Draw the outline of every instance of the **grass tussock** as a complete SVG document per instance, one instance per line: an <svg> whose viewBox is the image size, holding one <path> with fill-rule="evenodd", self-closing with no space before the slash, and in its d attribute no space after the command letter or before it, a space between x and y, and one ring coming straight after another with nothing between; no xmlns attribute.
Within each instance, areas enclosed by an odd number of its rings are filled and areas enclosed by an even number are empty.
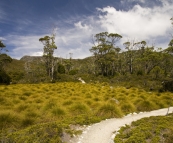
<svg viewBox="0 0 173 143"><path fill-rule="evenodd" d="M98 110L97 115L100 116L105 117L103 118L117 117L121 117L122 115L122 113L120 109L116 106L112 104L105 104L101 106Z"/></svg>
<svg viewBox="0 0 173 143"><path fill-rule="evenodd" d="M12 127L17 125L18 124L20 119L19 116L15 114L10 111L1 111L0 114L0 130L4 130L3 129Z"/></svg>

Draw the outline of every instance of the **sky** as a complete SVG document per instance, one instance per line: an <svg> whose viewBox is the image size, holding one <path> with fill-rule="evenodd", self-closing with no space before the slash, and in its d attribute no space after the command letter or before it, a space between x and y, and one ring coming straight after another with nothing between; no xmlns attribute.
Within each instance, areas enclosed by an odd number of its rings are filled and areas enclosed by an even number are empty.
<svg viewBox="0 0 173 143"><path fill-rule="evenodd" d="M48 0L0 0L0 40L2 40L9 52L8 53L12 58L19 59L26 55L33 56L43 56L43 45L38 39L47 35L50 36L53 29L56 29L56 33L55 42L58 48L55 51L54 56L65 58L70 58L70 52L73 59L82 59L93 55L89 50L93 45L92 37L96 34L101 32L118 33L123 37L117 44L123 52L124 48L123 43L129 41L135 41L137 42L145 40L148 46L154 45L157 48L167 48L169 42L172 38L173 28L170 20L173 15L173 0Z"/></svg>

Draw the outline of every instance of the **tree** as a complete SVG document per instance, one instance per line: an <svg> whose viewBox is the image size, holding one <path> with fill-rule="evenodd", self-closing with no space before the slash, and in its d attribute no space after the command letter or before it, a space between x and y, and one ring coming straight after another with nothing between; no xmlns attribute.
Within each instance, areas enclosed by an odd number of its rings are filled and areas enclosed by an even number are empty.
<svg viewBox="0 0 173 143"><path fill-rule="evenodd" d="M133 68L134 64L135 52L137 50L136 47L137 43L133 42L135 41L129 42L129 41L122 44L126 47L124 48L128 50L127 51L125 55L126 57L127 65L129 66L129 70L130 74L132 74L134 70Z"/></svg>
<svg viewBox="0 0 173 143"><path fill-rule="evenodd" d="M116 50L115 45L115 43L122 38L122 36L116 33L117 34L111 33L110 34L107 32L97 33L93 38L93 42L94 46L90 49L90 52L92 52L95 58L95 73L101 73L101 74L106 76L111 75L113 75L115 71L115 62L116 58L115 56L119 51L118 47Z"/></svg>
<svg viewBox="0 0 173 143"><path fill-rule="evenodd" d="M1 54L3 49L6 47L2 42L0 39L0 54Z"/></svg>
<svg viewBox="0 0 173 143"><path fill-rule="evenodd" d="M6 64L12 62L12 58L6 54L2 53L4 54L0 54L0 69L3 69Z"/></svg>
<svg viewBox="0 0 173 143"><path fill-rule="evenodd" d="M43 56L45 60L45 64L48 76L51 78L52 81L54 76L54 71L55 67L54 69L56 63L54 62L56 61L53 55L54 54L54 50L58 48L57 47L55 44L55 33L53 32L54 33L50 36L46 36L44 37L39 39L39 41L43 43L44 46L43 51Z"/></svg>
<svg viewBox="0 0 173 143"><path fill-rule="evenodd" d="M2 83L9 84L11 80L11 79L7 73L5 72L4 67L6 64L12 61L12 58L6 54L4 53L2 53L2 52L6 46L5 46L1 40L0 41L0 83Z"/></svg>
<svg viewBox="0 0 173 143"><path fill-rule="evenodd" d="M12 61L11 57L4 53L2 53L2 52L6 46L5 46L1 40L0 41L0 69L4 69L2 68L8 63ZM7 49L6 52L8 51Z"/></svg>

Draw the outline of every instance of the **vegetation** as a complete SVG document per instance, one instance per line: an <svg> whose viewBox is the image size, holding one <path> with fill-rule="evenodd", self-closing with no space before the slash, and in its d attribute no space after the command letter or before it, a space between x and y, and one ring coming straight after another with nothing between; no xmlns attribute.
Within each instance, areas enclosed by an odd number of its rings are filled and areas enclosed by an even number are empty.
<svg viewBox="0 0 173 143"><path fill-rule="evenodd" d="M43 55L45 62L45 63L47 74L51 79L52 80L53 80L55 68L56 61L53 55L54 54L54 50L58 48L57 47L55 44L55 40L54 42L55 38L55 33L53 33L51 37L47 36L44 37L39 39L39 41L41 41L42 42L44 46L43 51L44 49Z"/></svg>
<svg viewBox="0 0 173 143"><path fill-rule="evenodd" d="M131 125L126 125L126 126L121 128L118 132L120 133L118 134L117 134L114 140L114 142L119 143L146 143L150 142L155 143L162 142L167 143L171 143L173 139L173 124L172 122L173 118L173 114L171 114L167 116L161 116L145 118L139 120L134 122L133 121Z"/></svg>
<svg viewBox="0 0 173 143"><path fill-rule="evenodd" d="M12 61L11 57L4 53L3 54L4 49L6 52L7 50L5 50L5 47L6 47L0 39L0 84L3 84L1 83L5 84L9 84L11 80L10 76L8 75L4 69L4 68L7 64L8 63Z"/></svg>
<svg viewBox="0 0 173 143"><path fill-rule="evenodd" d="M160 93L156 92L149 92L142 89L133 87L129 88L114 86L110 87L109 83L98 83L84 84L77 82L61 82L57 83L37 84L24 84L0 85L0 128L1 142L8 142L10 141L15 142L17 139L19 142L23 142L23 140L33 142L39 142L43 140L52 142L57 139L61 139L63 132L70 131L70 125L85 125L98 122L107 118L120 117L127 114L131 112L149 111L155 109L165 108L173 105L172 98L173 94L169 92Z"/></svg>

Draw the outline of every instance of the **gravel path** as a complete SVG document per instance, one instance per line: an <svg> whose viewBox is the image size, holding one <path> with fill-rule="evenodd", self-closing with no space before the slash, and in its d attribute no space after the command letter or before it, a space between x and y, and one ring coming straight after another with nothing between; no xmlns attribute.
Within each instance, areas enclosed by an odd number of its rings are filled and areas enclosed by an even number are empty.
<svg viewBox="0 0 173 143"><path fill-rule="evenodd" d="M120 127L124 126L125 124L129 124L133 121L135 121L145 117L156 116L162 115L166 115L168 108L164 108L166 109L153 110L155 111L147 112L143 112L138 114L134 113L135 114L130 114L122 118L117 118L109 119L102 121L99 123L94 124L90 126L87 126L84 130L82 134L76 140L75 138L75 143L113 143L113 140L115 136L116 132L117 131L118 131ZM169 109L169 113L172 113L173 111L173 107L170 107ZM74 142L72 141L71 141L69 142Z"/></svg>

